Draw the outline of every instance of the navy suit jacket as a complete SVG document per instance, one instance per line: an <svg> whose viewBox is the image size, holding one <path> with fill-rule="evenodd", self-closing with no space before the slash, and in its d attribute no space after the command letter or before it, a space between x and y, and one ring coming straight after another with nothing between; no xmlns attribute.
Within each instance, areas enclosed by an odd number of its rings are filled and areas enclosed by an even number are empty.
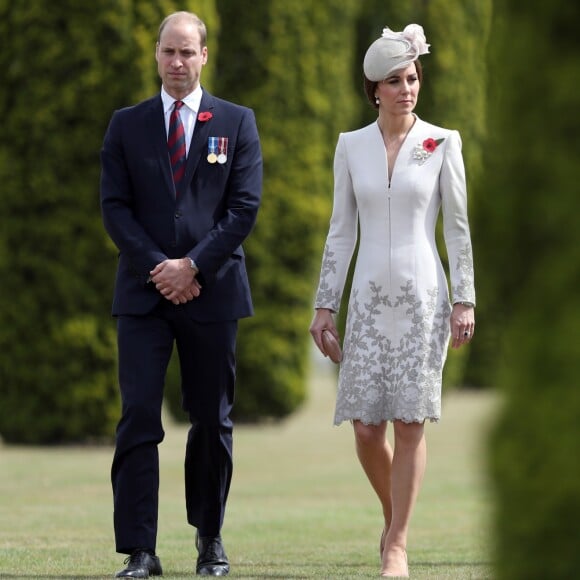
<svg viewBox="0 0 580 580"><path fill-rule="evenodd" d="M162 101L159 95L131 107L115 111L106 133L101 153L101 207L105 228L119 251L119 258L112 311L114 315L141 315L149 313L164 298L148 280L150 270L167 258L192 257L199 269L198 279L202 285L200 296L181 306L192 318L202 322L232 320L252 315L253 311L242 243L254 227L261 198L262 180L262 159L256 122L252 110L214 97L204 90L199 112L211 112L211 120L196 121L180 191L175 191L169 157ZM223 164L207 162L209 136L228 138L227 162Z"/></svg>

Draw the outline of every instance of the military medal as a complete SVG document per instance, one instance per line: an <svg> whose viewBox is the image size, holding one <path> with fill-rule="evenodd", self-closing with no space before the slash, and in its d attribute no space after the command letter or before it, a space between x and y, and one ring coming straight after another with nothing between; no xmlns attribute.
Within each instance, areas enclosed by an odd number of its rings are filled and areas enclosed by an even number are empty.
<svg viewBox="0 0 580 580"><path fill-rule="evenodd" d="M227 162L227 157L228 137L219 137L219 146L217 159L218 163L223 164Z"/></svg>
<svg viewBox="0 0 580 580"><path fill-rule="evenodd" d="M218 137L208 137L208 150L207 161L212 164L216 163L218 159L217 153L218 151Z"/></svg>

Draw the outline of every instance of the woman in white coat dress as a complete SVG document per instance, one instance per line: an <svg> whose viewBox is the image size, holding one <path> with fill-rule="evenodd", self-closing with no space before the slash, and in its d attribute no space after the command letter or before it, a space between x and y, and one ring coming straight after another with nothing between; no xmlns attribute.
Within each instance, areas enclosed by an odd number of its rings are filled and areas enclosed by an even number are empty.
<svg viewBox="0 0 580 580"><path fill-rule="evenodd" d="M429 52L421 25L411 24L401 33L385 28L381 37L370 46L364 58L365 91L372 105L378 110L378 120L365 128L339 135L334 164L334 205L323 256L311 333L322 354L330 354L321 334L327 330L339 341L333 315L338 311L360 224L360 240L349 303L335 414L335 425L347 420L353 423L358 458L383 507L384 527L380 542L381 576L408 576L406 548L410 517L424 473L426 461L424 420L439 421L441 408L441 376L450 339L454 349L469 342L473 336L475 296L471 243L467 215L466 183L459 133L421 121L414 113L423 74L418 56ZM436 220L442 209L444 234L450 268L451 298L435 239ZM387 422L392 421L394 429L394 449L386 439Z"/></svg>

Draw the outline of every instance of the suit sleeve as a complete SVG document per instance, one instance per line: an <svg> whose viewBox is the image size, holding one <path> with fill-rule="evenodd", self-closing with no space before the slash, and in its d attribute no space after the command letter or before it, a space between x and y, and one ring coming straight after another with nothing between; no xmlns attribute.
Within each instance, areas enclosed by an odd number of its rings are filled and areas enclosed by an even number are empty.
<svg viewBox="0 0 580 580"><path fill-rule="evenodd" d="M358 212L351 178L348 166L345 139L341 133L336 148L334 162L334 194L333 209L330 221L329 230L323 252L321 271L314 307L319 308L327 308L337 313L339 309L349 267L356 243L357 237Z"/></svg>
<svg viewBox="0 0 580 580"><path fill-rule="evenodd" d="M467 301L475 304L474 272L472 250L467 210L467 197L465 171L461 148L461 139L458 131L452 131L446 141L446 147L440 177L440 186L442 202L444 237L448 255L452 298L453 303L460 301Z"/></svg>
<svg viewBox="0 0 580 580"><path fill-rule="evenodd" d="M122 113L118 111L113 115L105 136L101 153L101 172L100 187L101 209L105 228L122 255L128 259L131 270L144 284L148 281L150 271L167 257L135 218L133 209L134 203L130 176L128 172L124 148Z"/></svg>
<svg viewBox="0 0 580 580"><path fill-rule="evenodd" d="M210 283L215 279L217 272L232 255L240 250L241 245L251 232L255 224L261 199L263 173L261 149L255 117L252 110L244 108L240 119L234 152L232 158L232 167L226 186L225 205L221 216L215 224L187 255L195 261L199 269L203 282Z"/></svg>

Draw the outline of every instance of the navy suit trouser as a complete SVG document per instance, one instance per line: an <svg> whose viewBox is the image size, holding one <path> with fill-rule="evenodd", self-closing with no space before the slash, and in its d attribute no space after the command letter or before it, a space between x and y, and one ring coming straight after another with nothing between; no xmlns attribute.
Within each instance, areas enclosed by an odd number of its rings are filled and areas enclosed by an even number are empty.
<svg viewBox="0 0 580 580"><path fill-rule="evenodd" d="M164 437L161 415L165 377L174 344L178 350L181 371L183 408L188 413L191 424L187 440L185 456L185 488L187 520L203 537L220 534L232 475L232 438L233 426L230 417L234 396L237 321L203 323L192 320L181 306L163 300L152 313L144 316L119 316L117 321L119 366L119 380L122 402L122 415L117 427L115 451L111 473L114 501L114 520L116 551L129 554L135 548L156 550L159 483L159 460L158 447Z"/></svg>

